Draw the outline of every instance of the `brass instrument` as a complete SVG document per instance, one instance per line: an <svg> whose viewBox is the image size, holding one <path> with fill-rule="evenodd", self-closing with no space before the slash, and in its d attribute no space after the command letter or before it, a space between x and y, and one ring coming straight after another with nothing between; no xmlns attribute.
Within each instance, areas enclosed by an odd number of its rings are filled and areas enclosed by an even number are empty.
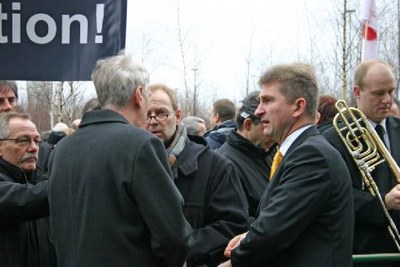
<svg viewBox="0 0 400 267"><path fill-rule="evenodd" d="M384 213L389 223L388 230L394 241L399 251L400 251L400 238L398 230L386 207L385 203L380 194L377 186L371 174L377 165L386 162L397 181L400 183L400 169L392 157L382 141L365 116L360 110L348 106L344 100L338 100L335 105L338 112L334 118L333 124L338 134L360 170L362 176L363 182L373 196L377 197L382 207Z"/></svg>

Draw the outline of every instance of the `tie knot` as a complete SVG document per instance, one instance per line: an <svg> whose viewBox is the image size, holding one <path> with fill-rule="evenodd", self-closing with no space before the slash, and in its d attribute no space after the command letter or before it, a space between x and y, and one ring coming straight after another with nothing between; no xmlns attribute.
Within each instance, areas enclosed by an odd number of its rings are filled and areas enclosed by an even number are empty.
<svg viewBox="0 0 400 267"><path fill-rule="evenodd" d="M375 127L375 131L376 131L379 137L385 146L386 146L386 143L384 138L385 130L384 128L381 124L377 124Z"/></svg>
<svg viewBox="0 0 400 267"><path fill-rule="evenodd" d="M375 126L375 130L379 131L383 131L384 132L385 131L384 127L380 124L378 124Z"/></svg>
<svg viewBox="0 0 400 267"><path fill-rule="evenodd" d="M283 157L283 155L280 150L278 150L274 157L274 160L278 161L280 163L282 161Z"/></svg>
<svg viewBox="0 0 400 267"><path fill-rule="evenodd" d="M381 138L382 139L385 133L385 129L384 128L381 124L377 124L375 127L375 129L377 133Z"/></svg>
<svg viewBox="0 0 400 267"><path fill-rule="evenodd" d="M272 178L275 172L279 166L283 158L283 155L280 150L278 150L273 159L272 165L271 166L270 179Z"/></svg>

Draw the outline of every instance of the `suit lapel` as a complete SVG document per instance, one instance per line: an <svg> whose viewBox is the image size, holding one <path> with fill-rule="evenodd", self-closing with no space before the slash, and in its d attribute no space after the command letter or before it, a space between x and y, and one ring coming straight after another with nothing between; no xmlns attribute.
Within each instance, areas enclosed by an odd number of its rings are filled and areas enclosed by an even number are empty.
<svg viewBox="0 0 400 267"><path fill-rule="evenodd" d="M400 119L395 118L391 116L387 117L387 122L386 126L388 130L390 144L391 150L391 155L398 165L400 165Z"/></svg>
<svg viewBox="0 0 400 267"><path fill-rule="evenodd" d="M320 133L318 129L315 126L311 126L302 133L301 134L292 144L286 154L285 157L289 154L298 146L302 143L309 137L315 135L320 135Z"/></svg>
<svg viewBox="0 0 400 267"><path fill-rule="evenodd" d="M268 204L271 193L280 183L280 177L282 174L283 170L286 160L290 155L290 154L295 148L301 144L309 137L315 135L320 135L319 131L315 126L311 126L302 133L300 135L292 144L287 152L284 157L280 165L276 171L274 176L273 177L273 178L269 183L266 189L260 202L259 208L267 205Z"/></svg>

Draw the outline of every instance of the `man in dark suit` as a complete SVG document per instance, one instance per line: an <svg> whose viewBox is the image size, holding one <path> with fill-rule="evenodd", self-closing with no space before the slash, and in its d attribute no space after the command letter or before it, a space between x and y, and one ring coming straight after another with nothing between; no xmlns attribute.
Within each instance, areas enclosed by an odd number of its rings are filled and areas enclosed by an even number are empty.
<svg viewBox="0 0 400 267"><path fill-rule="evenodd" d="M152 266L183 266L191 241L191 228L183 214L183 199L173 183L164 147L160 140L138 126L143 124L146 118L148 106L147 86L149 79L148 72L140 65L132 61L130 57L121 54L98 62L92 76L101 110L94 110L84 114L79 129L70 136L61 140L51 155L49 163L49 194L51 239L55 244L58 267L68 266Z"/></svg>
<svg viewBox="0 0 400 267"><path fill-rule="evenodd" d="M389 115L393 101L395 89L395 77L389 65L384 62L377 60L369 60L358 65L355 71L354 84L353 90L356 100L358 109L364 113L374 129L378 125L382 125L384 130L383 140L395 161L399 164L400 160L400 119L390 116ZM372 195L366 187L362 179L361 174L353 159L340 139L334 128L323 133L327 140L334 146L335 146L345 160L352 178L355 212L354 254L384 253L399 252L387 229L388 224L382 208L377 198ZM395 222L399 222L400 198L400 185L395 185L397 184L386 163L381 163L371 174L374 178L382 197L389 212ZM356 266L400 266L399 262L383 262L381 263L363 263Z"/></svg>
<svg viewBox="0 0 400 267"><path fill-rule="evenodd" d="M261 76L259 83L261 87L260 104L254 114L260 118L264 128L264 133L281 146L276 155L283 154L283 159L273 176L260 204L259 214L247 232L232 239L225 251L226 255L231 257L231 262L227 262L222 266L278 266L315 267L324 266L337 267L352 266L352 237L354 220L354 214L350 176L345 164L340 155L320 134L314 124L316 120L318 101L318 87L314 71L310 65L298 63L273 67ZM270 172L274 172L274 162Z"/></svg>

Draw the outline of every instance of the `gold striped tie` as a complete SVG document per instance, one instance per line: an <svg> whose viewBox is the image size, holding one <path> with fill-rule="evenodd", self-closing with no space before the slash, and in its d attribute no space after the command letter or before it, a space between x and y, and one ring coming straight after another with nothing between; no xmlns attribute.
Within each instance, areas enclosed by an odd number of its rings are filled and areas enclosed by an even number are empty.
<svg viewBox="0 0 400 267"><path fill-rule="evenodd" d="M270 180L271 180L275 172L279 166L283 158L283 154L278 150L273 159L272 166L271 165Z"/></svg>

